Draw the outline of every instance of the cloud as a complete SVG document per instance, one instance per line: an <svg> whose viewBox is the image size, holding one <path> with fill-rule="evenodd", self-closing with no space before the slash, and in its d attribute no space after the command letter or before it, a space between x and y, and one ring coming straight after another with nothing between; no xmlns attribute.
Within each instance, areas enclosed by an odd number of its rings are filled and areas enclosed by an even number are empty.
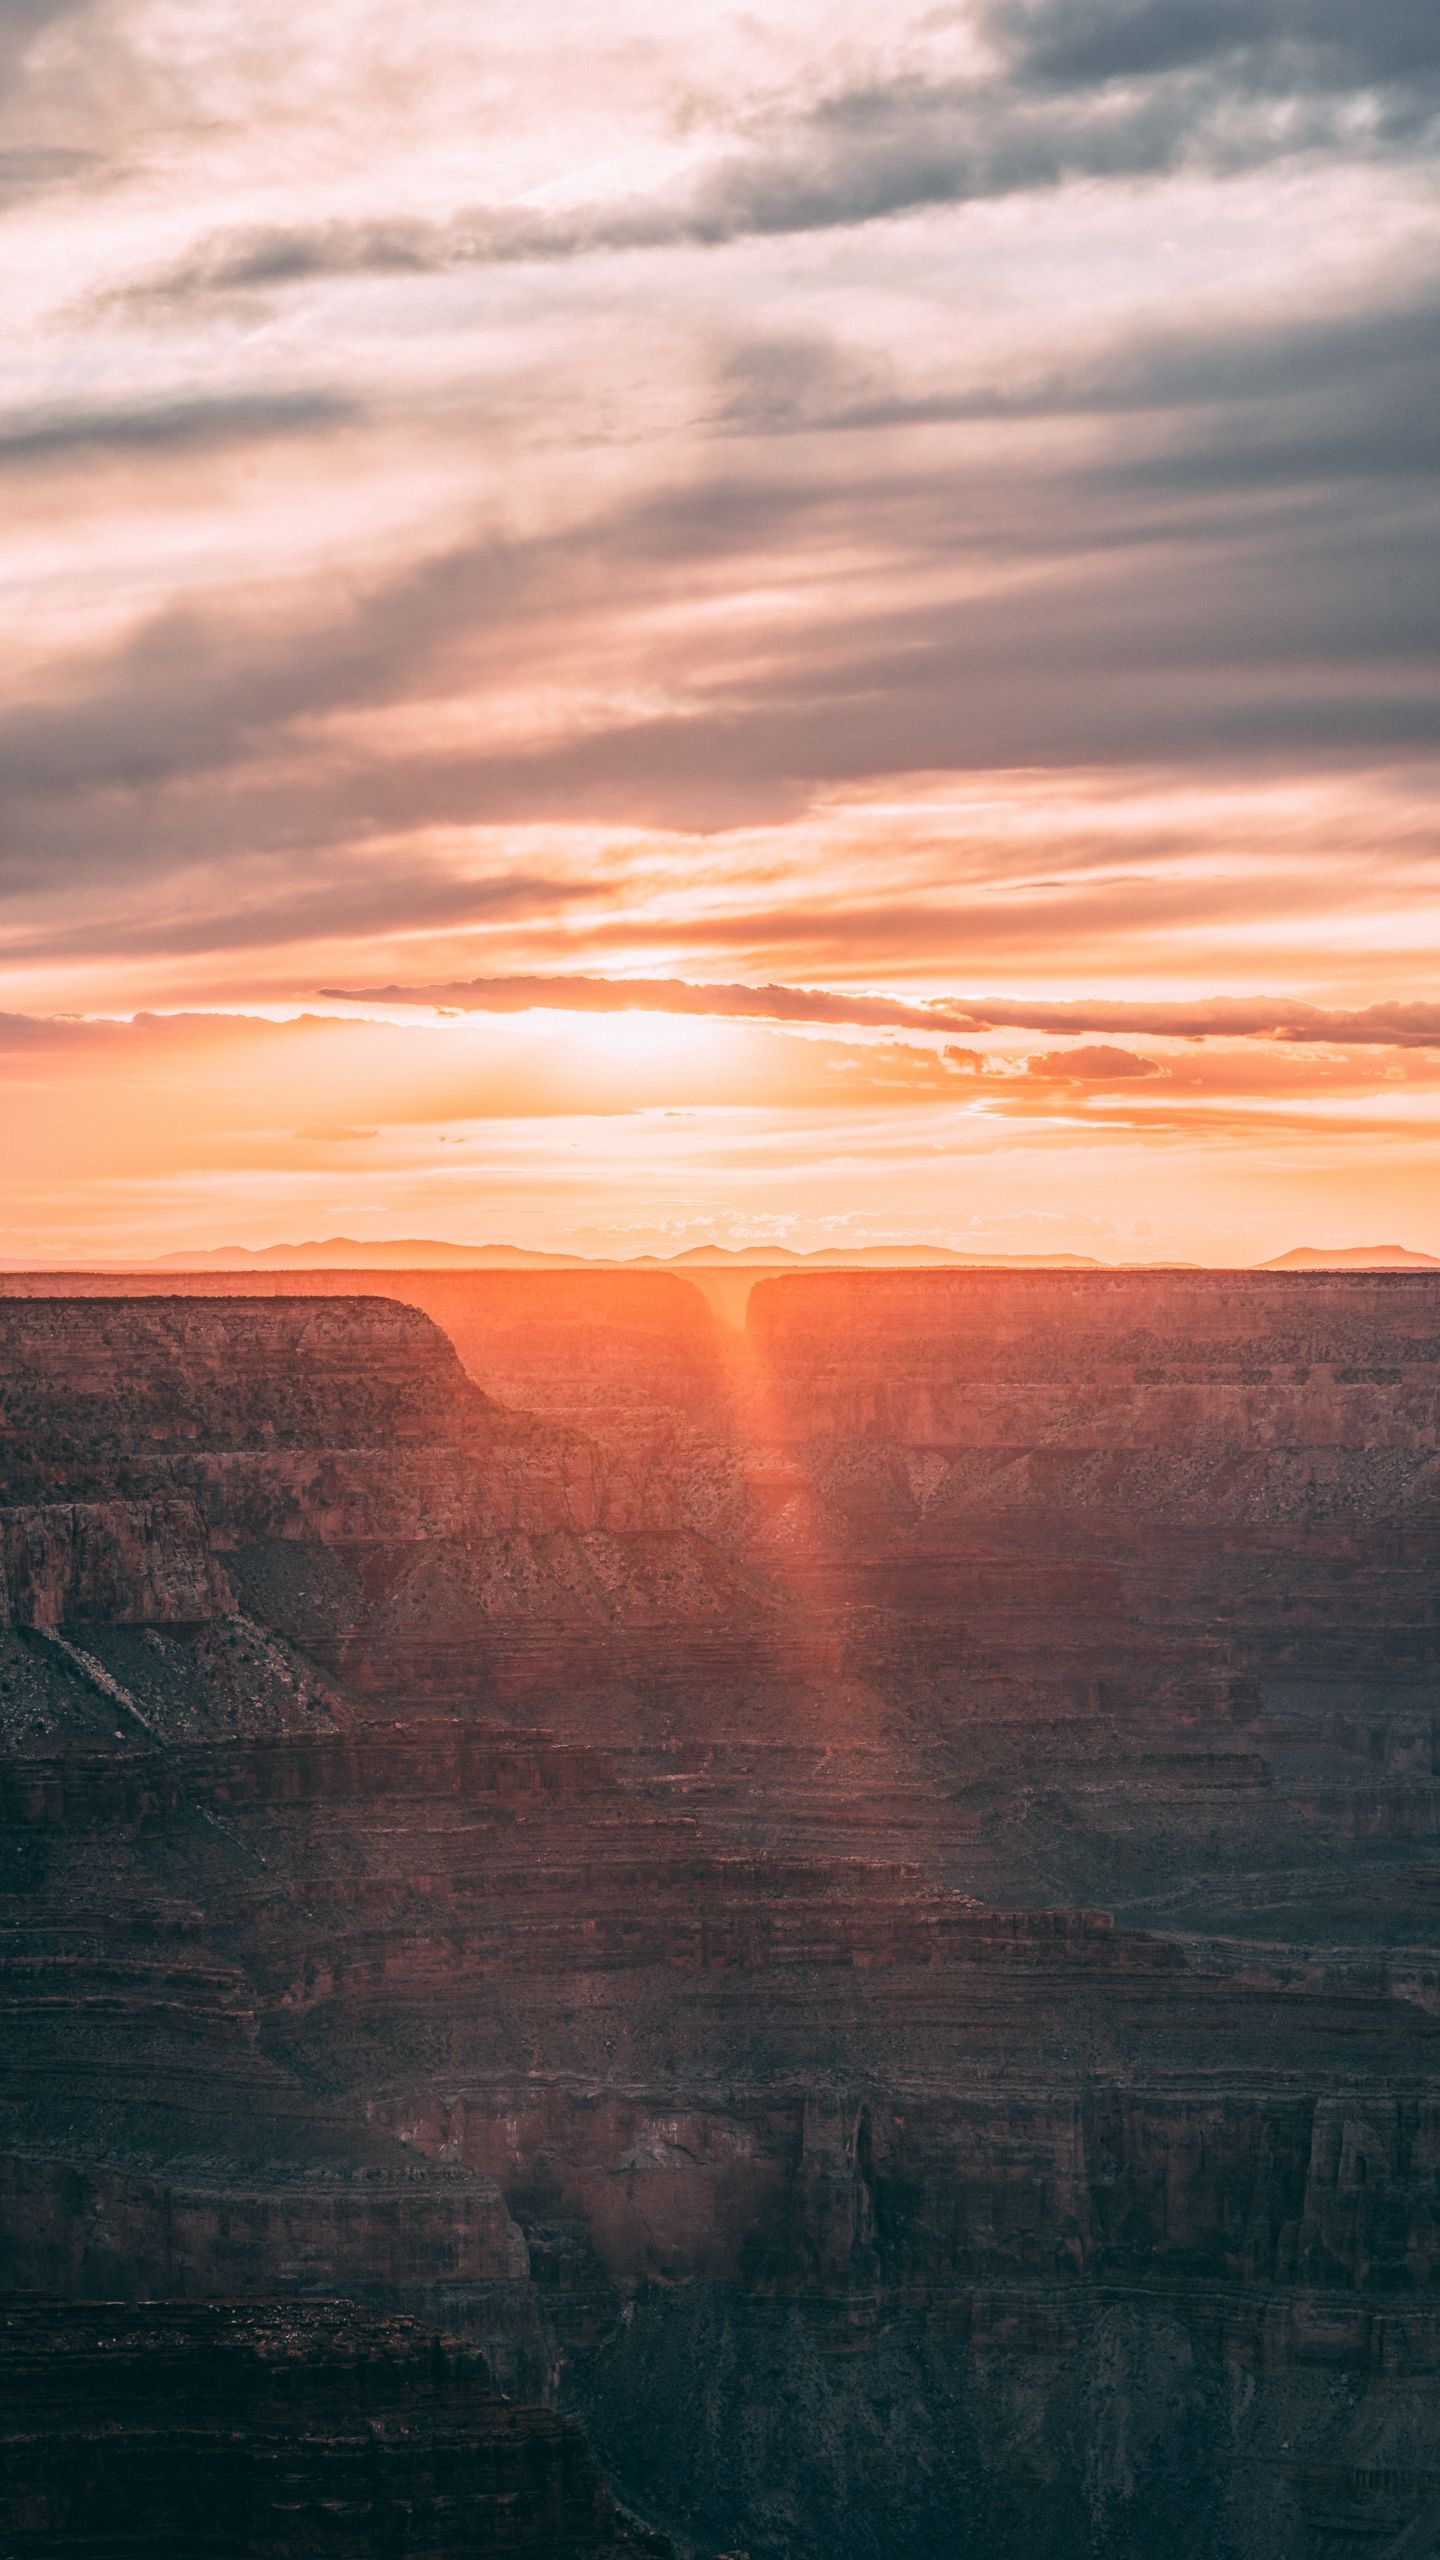
<svg viewBox="0 0 1440 2560"><path fill-rule="evenodd" d="M899 215L1056 187L1077 179L1133 181L1189 169L1228 174L1315 152L1378 153L1420 150L1440 106L1440 46L1427 0L1378 0L1373 13L1332 0L1242 0L1212 8L1196 0L1102 0L1071 10L1071 0L1006 1L985 13L998 58L988 71L946 79L914 73L844 86L757 118L682 184L557 211L500 202L472 204L441 220L398 214L218 229L172 265L122 290L131 307L176 308L196 300L252 295L341 276L399 277L644 250L711 246L870 224Z"/></svg>
<svg viewBox="0 0 1440 2560"><path fill-rule="evenodd" d="M1299 1159L1354 1165L1360 1204L1409 1146L1418 1202L1433 1198L1440 934L1432 791L1440 747L1434 416L1440 413L1440 294L1429 214L1440 14L1383 0L967 0L881 18L853 0L766 12L540 9L491 30L448 0L410 29L364 0L242 13L0 3L1 188L22 190L0 482L10 494L23 609L0 656L0 956L12 1005L229 1004L282 1012L314 984L449 991L460 1020L299 1031L86 1027L6 1034L6 1160L24 1148L42 1221L82 1182L105 1213L164 1159L160 1225L200 1233L253 1175L243 1232L340 1227L407 1162L425 1171L397 1232L431 1232L426 1200L465 1198L477 1233L505 1150L558 1218L614 1201L803 1206L813 1127L827 1212L889 1183L898 1221L931 1201L1054 1198L1073 1142L1090 1204L1134 1131L1131 1201L1182 1251L1228 1250L1229 1184L1204 1172L1213 1127L1271 1215ZM1198 1131L1178 1213L1151 1199L1170 1144ZM587 1127L541 1162L542 1117L584 1108ZM663 1161L663 1107L696 1111ZM688 1021L590 1019L640 1002Z"/></svg>
<svg viewBox="0 0 1440 2560"><path fill-rule="evenodd" d="M1370 296L1360 305L1252 319L1212 315L1204 328L1176 326L1107 334L1091 345L1040 366L1016 362L938 387L914 387L815 333L755 334L737 341L721 356L712 422L723 430L753 435L875 430L911 426L976 425L1007 420L1126 419L1145 412L1192 411L1196 434L1207 435L1215 411L1242 422L1279 407L1282 435L1296 403L1321 451L1327 438L1315 422L1335 416L1341 430L1368 412L1377 419L1376 448L1381 460L1399 415L1411 450L1424 444L1426 468L1433 466L1440 439L1424 439L1440 388L1440 277L1431 272L1400 295ZM1127 473L1131 463L1117 455L1116 468Z"/></svg>
<svg viewBox="0 0 1440 2560"><path fill-rule="evenodd" d="M381 573L167 606L105 652L56 665L49 690L0 714L8 844L0 884L25 888L235 855L374 843L428 827L568 820L709 831L794 817L817 797L887 776L1017 766L1373 760L1440 747L1434 520L1328 499L1307 513L1284 486L1267 509L1249 490L1146 491L1144 468L1067 476L1042 460L1030 469L866 468L814 475L708 473L527 536L488 529ZM435 741L356 728L340 747L316 726L338 715L417 700L473 706L521 689L534 707L529 728L470 718ZM721 644L703 599L766 584L779 560L796 602L745 650ZM826 558L861 526L886 590L825 577Z"/></svg>
<svg viewBox="0 0 1440 2560"><path fill-rule="evenodd" d="M602 882L526 870L475 877L455 868L347 859L317 865L313 874L298 881L277 878L275 863L215 863L201 876L181 879L183 894L164 906L76 915L69 901L49 919L34 917L6 933L0 921L0 948L11 961L84 957L255 951L421 927L440 930L549 917L605 898Z"/></svg>
<svg viewBox="0 0 1440 2560"><path fill-rule="evenodd" d="M312 1014L286 1019L217 1013L102 1020L0 1016L0 1055L8 1084L27 1098L13 1142L34 1148L39 1127L69 1092L95 1095L103 1086L145 1096L160 1127L127 1129L127 1144L164 1147L185 1124L264 1151L267 1161L292 1161L295 1147L392 1147L398 1133L425 1151L467 1144L467 1126L509 1118L610 1117L663 1108L833 1111L922 1104L973 1097L984 1080L985 1061L975 1052L889 1038L870 1044L796 1037L770 1023L712 1026L698 1037L655 1045L587 1041L556 1023L541 1040L502 1023L447 1022L420 1026ZM315 1118L294 1126L296 1093L314 1107Z"/></svg>
<svg viewBox="0 0 1440 2560"><path fill-rule="evenodd" d="M89 0L0 0L0 41L23 50L51 24L68 14L74 14L78 8L89 5Z"/></svg>
<svg viewBox="0 0 1440 2560"><path fill-rule="evenodd" d="M938 1033L1014 1029L1073 1033L1113 1031L1195 1040L1223 1037L1362 1046L1440 1048L1440 1003L1413 1002L1378 1004L1349 1011L1283 998L1221 998L1179 1004L1080 1000L1052 1003L959 996L927 1002L783 986L711 985L673 979L632 980L572 975L508 975L494 978L403 986L333 987L320 991L328 1000L364 1004L423 1004L454 1009L504 1013L548 1006L576 1012L652 1011L761 1020L897 1028ZM1154 1062L1107 1047L1052 1053L1034 1063L1039 1073L1130 1077L1158 1072Z"/></svg>
<svg viewBox="0 0 1440 2560"><path fill-rule="evenodd" d="M261 1050L321 1035L351 1041L366 1027L334 1016L302 1014L277 1022L263 1016L206 1012L155 1013L143 1011L129 1017L92 1017L62 1014L27 1014L0 1011L0 1053L23 1058L29 1053L67 1055L104 1066L124 1055L157 1055L168 1061L178 1053L238 1043Z"/></svg>
<svg viewBox="0 0 1440 2560"><path fill-rule="evenodd" d="M1076 187L1073 226L1109 240L1091 297L1052 206L1004 221L972 267L917 266L889 305L884 273L754 258L733 278L595 278L472 293L454 341L399 298L294 322L346 390L188 391L168 340L156 395L13 410L0 420L0 472L153 454L143 505L158 515L167 463L253 437L313 436L313 511L298 490L305 456L205 520L201 474L174 470L175 519L152 550L125 529L126 475L96 472L96 557L46 583L36 629L52 658L5 668L1 882L20 960L241 948L518 921L579 896L543 852L487 907L462 831L578 825L717 836L800 821L821 867L836 805L903 778L1110 770L1216 777L1417 764L1440 746L1431 418L1440 407L1440 291L1432 277L1404 296L1415 244L1359 279L1365 220L1393 244L1383 182L1351 217L1352 167L1335 179L1346 236L1233 268L1194 255L1211 194L1177 186L1164 218L1180 235L1175 293L1140 212ZM308 220L321 180L189 199L291 205L296 223L224 239L250 279L569 253L582 238L700 240L864 213L1041 144L1094 168L1103 134L1182 136L1179 168L1224 168L1268 120L1275 149L1344 112L1354 153L1396 146L1395 63L1419 97L1413 28L1380 12L1354 36L1312 12L1067 7L990 12L990 67L948 81L919 71L735 106L683 183L642 198L555 211L559 189L438 225L387 219L388 150L346 200L383 208L357 224ZM1085 984L1106 923L1121 943L1255 911L1251 886L1156 882L1148 847L1131 907L1101 847L1074 892L970 895L967 880L795 900L791 888L647 906L622 945L604 920L571 947L578 965L709 965L734 976L907 968L936 931L948 972L1025 977L1027 931ZM68 354L58 382L128 380L157 350L128 346L114 378ZM398 969L399 955L340 956L304 960L305 977ZM628 309L613 380L579 338ZM543 355L558 308L579 331L563 388ZM507 441L502 473L475 424L498 383ZM798 453L783 437L824 428L882 431ZM916 274L955 327L914 328ZM197 308L196 380L214 381L209 310ZM522 965L565 953L541 934L503 946ZM729 348L712 403L687 368ZM1137 302L1152 318L1119 334L1095 320ZM1066 29L1095 56L1087 71L1059 59ZM1022 285L1032 254L1045 258L1032 320ZM1112 68L1122 34L1151 65ZM774 322L734 344L738 313ZM1275 917L1297 892L1269 883Z"/></svg>
<svg viewBox="0 0 1440 2560"><path fill-rule="evenodd" d="M100 156L85 150L62 146L16 144L0 147L0 210L86 175L100 166ZM0 95L6 81L6 49L0 41Z"/></svg>
<svg viewBox="0 0 1440 2560"><path fill-rule="evenodd" d="M1053 1082L1108 1086L1134 1079L1154 1077L1162 1072L1157 1061L1121 1048L1105 1045L1089 1045L1070 1050L1039 1053L1027 1059L1027 1074Z"/></svg>
<svg viewBox="0 0 1440 2560"><path fill-rule="evenodd" d="M31 48L52 26L66 18L80 14L91 5L91 0L0 0L0 95L16 81L23 72Z"/></svg>
<svg viewBox="0 0 1440 2560"><path fill-rule="evenodd" d="M358 400L333 390L184 396L132 405L39 407L0 413L0 473L74 459L82 461L154 453L168 458L279 437L323 433L352 422L362 413Z"/></svg>
<svg viewBox="0 0 1440 2560"><path fill-rule="evenodd" d="M778 986L706 985L673 979L621 980L581 975L511 975L414 988L321 989L326 999L360 1003L425 1003L459 1010L510 1013L548 1006L574 1012L646 1011L784 1022L866 1024L927 1030L947 1028L928 1006L908 1005L892 1000Z"/></svg>
<svg viewBox="0 0 1440 2560"><path fill-rule="evenodd" d="M981 16L1020 80L1048 89L1089 89L1217 65L1238 85L1289 95L1298 90L1348 92L1423 81L1440 73L1440 26L1430 0L1369 0L1363 9L1346 0L987 0Z"/></svg>
<svg viewBox="0 0 1440 2560"><path fill-rule="evenodd" d="M110 649L62 668L51 690L0 716L0 751L8 791L20 798L115 787L130 793L166 780L211 772L264 746L271 758L284 731L341 708L367 706L435 678L445 650L464 643L466 679L512 677L520 650L546 652L583 617L605 622L627 598L652 596L687 564L729 561L793 530L817 504L805 490L712 479L701 486L643 495L591 520L524 539L483 530L378 575L340 580L338 599L317 607L310 589L246 597L244 605L172 604L143 620ZM362 749L348 762L358 793L391 824L383 785Z"/></svg>

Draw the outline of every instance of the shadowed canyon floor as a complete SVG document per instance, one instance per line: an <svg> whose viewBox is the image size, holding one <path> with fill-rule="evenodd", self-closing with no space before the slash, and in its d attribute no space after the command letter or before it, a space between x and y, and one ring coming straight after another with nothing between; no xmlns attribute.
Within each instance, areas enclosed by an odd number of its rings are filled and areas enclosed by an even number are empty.
<svg viewBox="0 0 1440 2560"><path fill-rule="evenodd" d="M73 2378L97 2299L134 2305L123 2321L129 2409L195 2320L217 2372L248 2372L270 2336L336 2418L319 2464L350 2478L369 2405L332 2373L395 2345L385 2370L409 2485L381 2482L341 2543L304 2519L253 2548L445 2551L505 2468L411 2375L484 2360L510 2399L484 2402L538 2489L497 2550L621 2548L626 2532L558 2409L628 2512L698 2554L759 2560L1315 2560L1433 2548L1440 2494L1440 1274L846 1273L758 1284L740 1328L672 1274L309 1272L151 1282L0 1277L0 2228L27 2443L82 2435ZM68 2542L39 2456L0 2446L28 2487L18 2551L146 2547ZM235 2459L270 2497L275 2363ZM426 2518L409 2543L386 2544L396 2499Z"/></svg>

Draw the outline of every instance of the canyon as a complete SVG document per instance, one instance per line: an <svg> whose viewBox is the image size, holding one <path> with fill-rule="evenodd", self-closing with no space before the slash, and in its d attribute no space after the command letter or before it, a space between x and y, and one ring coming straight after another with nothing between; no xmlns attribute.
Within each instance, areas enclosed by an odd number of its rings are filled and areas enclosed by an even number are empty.
<svg viewBox="0 0 1440 2560"><path fill-rule="evenodd" d="M670 1271L263 1272L240 1275L0 1275L0 2166L7 2550L655 2551L764 2560L1319 2560L1354 2551L1424 2560L1440 2534L1440 1574L1440 1273L1022 1270L803 1272L721 1293ZM172 2504L148 2543L137 2521L163 2470Z"/></svg>

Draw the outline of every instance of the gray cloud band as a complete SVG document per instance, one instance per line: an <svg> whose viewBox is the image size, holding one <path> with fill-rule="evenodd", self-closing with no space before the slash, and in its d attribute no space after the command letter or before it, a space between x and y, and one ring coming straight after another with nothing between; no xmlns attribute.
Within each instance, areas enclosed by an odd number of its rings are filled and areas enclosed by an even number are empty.
<svg viewBox="0 0 1440 2560"><path fill-rule="evenodd" d="M867 224L908 212L1057 186L1074 179L1139 179L1188 168L1226 174L1316 152L1395 154L1423 149L1440 109L1440 12L1423 0L1225 0L1204 9L1184 0L1004 0L981 13L995 51L990 73L951 81L909 76L842 89L750 130L685 188L552 214L501 204L468 206L443 222L394 216L231 230L210 236L174 265L132 286L119 299L156 306L275 290L329 276L426 274L463 266L569 259L594 253L697 246Z"/></svg>
<svg viewBox="0 0 1440 2560"><path fill-rule="evenodd" d="M172 459L193 452L287 436L323 433L355 420L361 414L359 401L332 391L189 395L122 406L50 406L0 412L0 473L74 459L88 461L154 453Z"/></svg>
<svg viewBox="0 0 1440 2560"><path fill-rule="evenodd" d="M1163 452L1170 490L1138 505L1119 465L1078 485L1042 465L1015 484L894 468L814 483L716 474L527 543L480 534L329 601L304 598L278 614L208 603L162 611L105 654L57 666L47 693L0 715L1 891L31 893L57 881L264 850L315 851L438 824L572 817L711 829L790 816L819 792L887 774L1035 764L1133 765L1318 755L1329 761L1424 757L1440 746L1433 510L1397 472L1389 383L1433 376L1433 359L1368 372L1354 350L1333 391L1305 399L1314 482L1267 497L1274 461L1262 436L1257 489L1235 485L1242 428L1207 408ZM573 665L590 631L644 609L712 559L821 551L858 502L897 568L1021 549L1039 573L982 601L908 594L775 632L757 681L696 656L667 670L675 709L636 722L617 704L610 725L470 752L357 752L340 768L305 728L317 714L408 697L445 675L482 698L496 672ZM1414 315L1419 348L1428 350L1434 319L1428 305ZM1143 482L1155 449L1130 456Z"/></svg>

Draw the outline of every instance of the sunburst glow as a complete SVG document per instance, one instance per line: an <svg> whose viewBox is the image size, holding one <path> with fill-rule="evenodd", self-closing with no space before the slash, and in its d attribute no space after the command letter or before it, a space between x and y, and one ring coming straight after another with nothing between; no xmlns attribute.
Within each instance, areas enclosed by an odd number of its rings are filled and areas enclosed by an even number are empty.
<svg viewBox="0 0 1440 2560"><path fill-rule="evenodd" d="M9 593L0 911L7 1258L264 1240L271 1225L409 1232L441 1211L458 1241L761 1233L785 1161L796 1231L1240 1259L1383 1227L1440 1250L1440 1190L1427 1159L1440 1109L1440 903L1436 902L1435 239L1431 41L1412 11L1266 12L1175 13L1170 1L977 0L950 13L785 0L763 13L545 1L514 19L427 0L413 26L367 1L36 0L0 22L0 149L12 250L0 417ZM1409 1005L1389 1042L1363 1016Z"/></svg>

